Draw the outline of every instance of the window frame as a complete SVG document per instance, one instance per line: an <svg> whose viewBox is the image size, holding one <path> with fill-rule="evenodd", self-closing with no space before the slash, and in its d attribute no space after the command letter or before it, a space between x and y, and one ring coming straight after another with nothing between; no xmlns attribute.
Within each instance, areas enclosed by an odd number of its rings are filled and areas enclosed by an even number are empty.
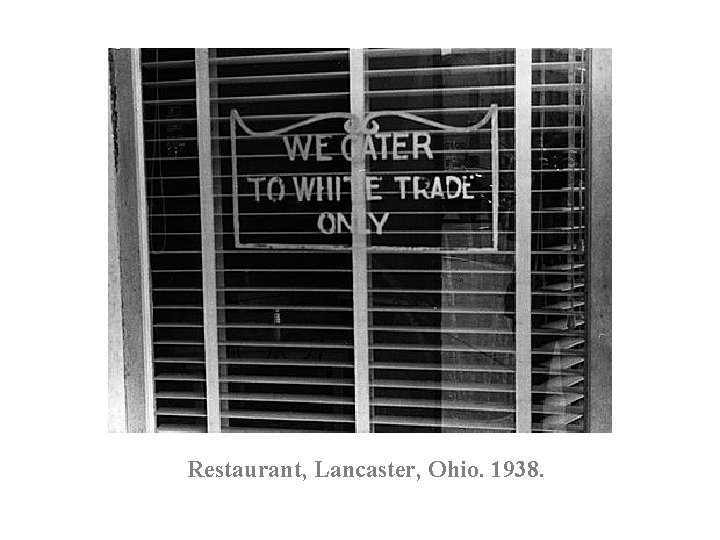
<svg viewBox="0 0 720 540"><path fill-rule="evenodd" d="M117 308L117 302L111 304L110 335L123 344L122 353L109 355L111 430L155 432L149 254L147 237L140 49L119 49L111 52L111 90L117 93L111 105L109 126L111 199L110 232L118 234L110 244L109 265L119 278L110 281L110 296L134 299L141 312L139 317ZM611 431L611 333L611 247L610 243L611 209L611 54L610 49L590 49L589 159L588 227L588 341L586 355L589 376L586 393L586 431ZM532 177L531 173L532 49L516 49L515 86L516 184L515 198L516 240L516 432L531 432L531 333L531 217ZM208 49L195 49L196 95L201 212L203 307L208 432L221 432L220 416L215 231L215 197L212 170L212 144L210 134L210 66ZM357 432L370 432L367 256L374 248L368 247L366 235L353 231L352 240L355 383L355 419ZM362 119L365 115L365 57L362 49L350 49L351 114ZM364 221L366 207L363 172L362 137L354 137L351 167L353 220ZM130 201L130 212L120 211ZM493 189L499 187L493 178Z"/></svg>

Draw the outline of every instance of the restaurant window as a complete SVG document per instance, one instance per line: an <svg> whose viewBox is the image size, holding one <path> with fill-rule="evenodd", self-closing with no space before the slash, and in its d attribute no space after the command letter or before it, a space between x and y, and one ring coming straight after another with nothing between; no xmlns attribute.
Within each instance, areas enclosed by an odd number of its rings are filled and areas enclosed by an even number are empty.
<svg viewBox="0 0 720 540"><path fill-rule="evenodd" d="M589 432L588 261L588 213L591 49L143 49L138 56L146 205L152 376L148 383L151 430L214 432Z"/></svg>

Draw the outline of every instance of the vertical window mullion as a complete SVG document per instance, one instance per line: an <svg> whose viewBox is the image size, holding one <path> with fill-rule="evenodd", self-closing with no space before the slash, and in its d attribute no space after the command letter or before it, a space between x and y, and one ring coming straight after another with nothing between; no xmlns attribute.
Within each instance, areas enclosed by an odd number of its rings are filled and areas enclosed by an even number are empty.
<svg viewBox="0 0 720 540"><path fill-rule="evenodd" d="M208 49L195 49L197 125L197 134L199 165L201 225L204 341L206 380L207 420L207 432L220 432L219 372L218 362L217 310L216 264L214 198L211 145L209 65Z"/></svg>
<svg viewBox="0 0 720 540"><path fill-rule="evenodd" d="M351 112L357 124L352 136L352 168L351 172L352 192L352 256L353 278L354 346L355 419L356 432L370 432L369 387L368 296L367 240L365 228L366 222L365 164L363 149L364 137L360 128L363 124L365 113L365 84L364 53L363 49L350 49L350 90Z"/></svg>
<svg viewBox="0 0 720 540"><path fill-rule="evenodd" d="M516 318L516 368L515 375L516 397L516 433L531 433L532 417L531 342L531 219L532 203L531 148L532 68L532 49L516 49L515 85L515 129L516 163L515 217L516 221L516 263L515 267L516 279L515 304Z"/></svg>
<svg viewBox="0 0 720 540"><path fill-rule="evenodd" d="M142 78L141 63L141 49L135 48L130 52L135 138L137 142L136 151L136 169L139 248L141 276L141 294L142 310L144 374L145 386L145 423L147 432L155 432L157 427L155 413L153 359L152 299L150 277L150 249L148 243L148 224L146 187L143 112Z"/></svg>

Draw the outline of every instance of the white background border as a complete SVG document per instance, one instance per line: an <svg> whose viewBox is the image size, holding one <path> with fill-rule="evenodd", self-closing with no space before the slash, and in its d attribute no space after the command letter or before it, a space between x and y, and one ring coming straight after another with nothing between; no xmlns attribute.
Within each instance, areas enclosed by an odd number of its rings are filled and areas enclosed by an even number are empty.
<svg viewBox="0 0 720 540"><path fill-rule="evenodd" d="M680 8L637 9L628 2L581 7L578 2L520 6L473 3L326 3L315 9L310 3L216 6L211 2L126 2L85 7L66 2L5 12L3 76L3 317L2 332L4 449L3 474L7 538L288 538L439 538L461 536L516 538L582 537L706 538L713 534L718 445L711 439L718 425L717 282L718 181L716 19L685 1ZM201 46L207 44L255 47L344 46L592 46L613 48L613 262L613 435L554 436L526 435L129 436L107 434L107 46ZM497 459L539 460L543 479L392 480L278 481L186 478L189 458L211 463L311 463L314 458L336 463L408 462L421 466L436 458L486 465Z"/></svg>

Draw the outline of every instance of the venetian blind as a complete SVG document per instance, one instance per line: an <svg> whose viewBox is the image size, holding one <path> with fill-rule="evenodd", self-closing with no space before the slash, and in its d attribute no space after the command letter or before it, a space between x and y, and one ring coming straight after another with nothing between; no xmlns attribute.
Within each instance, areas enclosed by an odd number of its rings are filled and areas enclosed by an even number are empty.
<svg viewBox="0 0 720 540"><path fill-rule="evenodd" d="M560 432L584 431L586 376L586 337L585 333L586 279L586 149L587 51L582 49L535 49L533 53L532 178L532 391L533 431Z"/></svg>
<svg viewBox="0 0 720 540"><path fill-rule="evenodd" d="M371 422L374 431L502 432L515 430L514 255L514 50L490 49L379 49L366 51L366 107L368 111L401 111L440 123L443 127L429 127L405 118L384 118L381 130L406 132L425 131L432 136L432 157L399 161L367 160L368 173L383 176L384 200L369 202L369 210L390 213L383 234L369 237L369 299ZM480 121L494 105L498 108L499 148L498 201L493 201L492 147L490 124L470 134L462 130ZM418 192L404 198L390 179L407 174L433 196ZM467 197L451 198L447 178L449 174L468 181ZM493 225L492 204L498 204L499 224ZM493 235L497 234L496 250L480 253L472 250L493 247Z"/></svg>
<svg viewBox="0 0 720 540"><path fill-rule="evenodd" d="M153 356L156 426L157 431L206 431L206 384L203 333L201 245L195 89L194 49L143 49L141 59L142 66L145 167L147 187L152 304Z"/></svg>
<svg viewBox="0 0 720 540"><path fill-rule="evenodd" d="M515 180L515 51L511 49L370 49L363 52L361 95L364 115L377 114L377 134L364 142L366 155L361 178L371 178L366 239L367 310L357 310L358 275L353 276L352 234L351 162L342 141L350 132L351 84L350 53L346 49L210 49L207 80L199 81L194 50L145 49L142 54L144 131L151 259L154 386L157 430L207 431L218 390L221 431L355 431L357 328L367 333L367 347L358 353L369 360L369 387L371 431L503 432L516 430L516 319ZM585 110L587 54L581 49L545 49L532 52L532 213L531 254L531 396L532 431L583 431L585 427ZM213 269L202 263L209 233L201 225L200 160L212 170ZM213 328L204 328L203 273L214 272ZM402 148L391 159L381 149L394 135L427 142L426 150ZM210 131L198 141L199 107L209 107ZM217 356L220 382L207 390L209 359ZM208 102L197 103L196 87L209 89ZM217 345L205 343L203 330L217 336ZM211 146L206 160L199 153L201 143Z"/></svg>
<svg viewBox="0 0 720 540"><path fill-rule="evenodd" d="M271 133L320 114L350 111L349 64L348 50L280 49L217 49L210 54L210 67L213 173L216 192L216 228L219 350L222 431L232 432L283 431L354 431L352 257L342 246L351 242L348 230L328 238L318 230L317 221L320 212L351 213L348 183L341 180L350 174L349 163L340 159L303 159L301 148L292 161L282 135ZM316 135L343 135L344 119L329 119L292 130L303 141L313 141ZM325 192L319 198L317 188L329 178L331 193ZM301 188L291 190L294 183L306 186L307 199L300 201ZM327 158L339 158L339 149L327 149ZM337 250L314 249L315 245L334 246ZM231 121L234 113L248 130ZM233 150L237 171L233 181Z"/></svg>

